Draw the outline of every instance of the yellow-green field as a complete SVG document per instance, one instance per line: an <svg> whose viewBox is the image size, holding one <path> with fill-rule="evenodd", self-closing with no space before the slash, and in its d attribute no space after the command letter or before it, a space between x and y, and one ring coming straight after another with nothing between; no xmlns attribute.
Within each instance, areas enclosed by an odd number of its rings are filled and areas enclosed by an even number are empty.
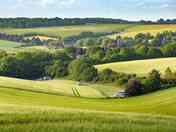
<svg viewBox="0 0 176 132"><path fill-rule="evenodd" d="M100 70L102 70L108 68L112 69L114 71L118 72L131 73L135 73L135 74L143 76L143 75L147 75L150 71L154 69L158 70L162 73L169 67L174 70L176 71L176 58L164 58L160 59L156 59L142 60L133 61L121 62L111 63L99 65L95 66Z"/></svg>
<svg viewBox="0 0 176 132"><path fill-rule="evenodd" d="M0 87L5 87L9 88L22 90L31 91L42 93L46 93L59 95L74 96L78 96L73 92L78 92L80 97L95 98L103 98L112 96L114 93L118 91L118 87L116 86L108 85L96 84L92 84L84 83L78 86L76 82L75 81L65 80L60 80L42 81L33 81L18 79L12 78L8 78L0 77Z"/></svg>
<svg viewBox="0 0 176 132"><path fill-rule="evenodd" d="M153 35L157 35L155 34L160 33L166 31L176 31L176 24L165 24L161 25L135 25L128 28L123 32L120 34L122 37L133 37L139 33L149 33ZM111 35L108 37L115 39L117 35Z"/></svg>
<svg viewBox="0 0 176 132"><path fill-rule="evenodd" d="M10 28L2 28L1 27L0 32L2 32L10 34L19 34L32 33L36 33L45 34L51 36L60 36L65 37L73 35L76 35L80 33L85 31L98 32L113 32L121 31L129 27L133 26L134 25L124 24L96 24L94 25L89 25L73 26L54 27L37 28L25 28L20 29Z"/></svg>

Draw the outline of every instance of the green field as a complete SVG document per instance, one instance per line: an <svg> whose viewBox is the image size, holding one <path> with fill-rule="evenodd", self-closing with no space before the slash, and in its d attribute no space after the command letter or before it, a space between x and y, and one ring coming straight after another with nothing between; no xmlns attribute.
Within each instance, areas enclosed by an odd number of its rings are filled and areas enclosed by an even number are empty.
<svg viewBox="0 0 176 132"><path fill-rule="evenodd" d="M90 25L72 26L54 27L36 28L15 29L13 28L2 28L1 27L0 32L2 32L10 34L19 34L32 33L36 33L45 34L49 36L58 36L67 37L73 35L77 35L82 32L86 31L97 32L115 32L122 31L130 27L135 25L123 24L98 24L96 25Z"/></svg>
<svg viewBox="0 0 176 132"><path fill-rule="evenodd" d="M94 131L103 132L113 132L117 130L127 132L144 132L148 131L155 132L172 132L176 131L176 93L176 88L172 88L165 90L142 96L134 97L123 99L107 99L102 92L109 96L119 89L115 87L97 84L87 84L87 86L81 86L77 89L84 98L74 97L72 87L75 86L75 82L66 80L40 81L31 81L12 78L0 77L0 132L16 132L20 131L31 132L36 132L40 129L41 132L59 132L57 131L66 132L90 132Z"/></svg>
<svg viewBox="0 0 176 132"><path fill-rule="evenodd" d="M4 40L0 40L0 49L6 49L18 47L20 44L15 42L8 41Z"/></svg>
<svg viewBox="0 0 176 132"><path fill-rule="evenodd" d="M112 70L117 72L132 73L143 76L144 75L148 74L148 73L154 69L158 70L162 73L169 67L174 70L176 70L176 58L165 58L161 59L157 59L141 60L133 61L121 62L111 63L99 65L95 66L100 70L102 70L108 68L112 69Z"/></svg>

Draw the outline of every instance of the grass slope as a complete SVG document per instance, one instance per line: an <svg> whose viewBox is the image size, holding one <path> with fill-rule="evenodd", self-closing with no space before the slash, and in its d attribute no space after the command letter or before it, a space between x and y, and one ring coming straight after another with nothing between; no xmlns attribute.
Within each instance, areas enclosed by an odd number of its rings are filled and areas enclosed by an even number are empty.
<svg viewBox="0 0 176 132"><path fill-rule="evenodd" d="M18 47L20 44L15 42L3 40L0 40L0 49L6 49Z"/></svg>
<svg viewBox="0 0 176 132"><path fill-rule="evenodd" d="M163 58L161 59L157 59L141 60L133 61L121 62L111 63L99 65L95 66L100 70L104 70L103 69L109 68L117 72L132 73L138 74L139 75L143 75L141 76L145 75L151 71L151 70L156 69L163 73L167 68L168 67L169 67L174 70L176 70L176 58Z"/></svg>
<svg viewBox="0 0 176 132"><path fill-rule="evenodd" d="M3 87L17 89L21 90L32 91L42 93L46 93L58 95L75 96L85 97L90 98L103 98L111 96L118 90L118 87L113 86L109 85L93 84L84 84L80 86L77 86L76 82L67 80L61 80L43 81L33 81L18 79L12 78L0 77L0 86ZM75 94L75 90L78 93L80 94Z"/></svg>
<svg viewBox="0 0 176 132"><path fill-rule="evenodd" d="M68 84L70 87L69 81L64 80L57 80L50 82L35 82L31 81L0 77L0 82L0 128L0 132L16 132L20 131L31 132L38 132L39 129L42 132L90 132L94 131L99 132L112 132L116 131L131 132L176 132L176 88L173 88L165 90L142 96L128 98L126 99L96 99L73 97L69 96L55 95L52 94L53 87L58 86L56 87L62 88L69 91ZM40 91L46 90L46 83L48 88L47 93L39 92L38 89L42 90Z"/></svg>
<svg viewBox="0 0 176 132"><path fill-rule="evenodd" d="M133 26L134 25L124 24L97 24L95 25L88 25L72 26L55 27L36 28L27 28L23 29L7 28L2 28L1 27L0 32L4 32L10 34L16 34L33 33L40 33L45 34L51 36L60 36L65 37L73 35L76 35L80 33L85 31L100 32L110 32L115 31L113 32L121 31L129 27Z"/></svg>
<svg viewBox="0 0 176 132"><path fill-rule="evenodd" d="M93 99L83 98L64 96L41 93L40 93L33 91L24 91L17 89L8 88L0 87L0 107L1 111L7 111L5 112L11 111L14 109L16 111L21 108L28 108L26 107L45 109L51 108L56 109L62 108L69 109L78 109L98 111L117 112L125 112L146 113L154 114L169 115L176 116L176 88L173 88L161 91L154 93L148 95L130 98L124 99Z"/></svg>

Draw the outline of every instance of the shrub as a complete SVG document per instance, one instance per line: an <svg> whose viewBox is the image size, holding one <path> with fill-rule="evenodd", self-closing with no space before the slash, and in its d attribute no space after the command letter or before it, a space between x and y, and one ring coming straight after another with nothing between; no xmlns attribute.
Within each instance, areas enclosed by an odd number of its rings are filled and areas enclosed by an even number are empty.
<svg viewBox="0 0 176 132"><path fill-rule="evenodd" d="M140 81L135 79L130 79L127 84L126 86L126 90L125 88L126 93L128 93L128 96L136 96L142 94L142 86Z"/></svg>

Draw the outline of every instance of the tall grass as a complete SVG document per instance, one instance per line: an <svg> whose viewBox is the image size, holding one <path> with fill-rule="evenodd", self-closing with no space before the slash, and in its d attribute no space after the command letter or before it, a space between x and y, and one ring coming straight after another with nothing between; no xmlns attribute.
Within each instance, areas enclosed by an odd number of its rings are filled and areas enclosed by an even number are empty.
<svg viewBox="0 0 176 132"><path fill-rule="evenodd" d="M79 113L81 112L75 113L48 113L43 113L21 114L2 114L0 117L0 132L150 132L175 132L176 130L176 118L166 117L141 116L137 115L129 114L116 114L94 113Z"/></svg>

